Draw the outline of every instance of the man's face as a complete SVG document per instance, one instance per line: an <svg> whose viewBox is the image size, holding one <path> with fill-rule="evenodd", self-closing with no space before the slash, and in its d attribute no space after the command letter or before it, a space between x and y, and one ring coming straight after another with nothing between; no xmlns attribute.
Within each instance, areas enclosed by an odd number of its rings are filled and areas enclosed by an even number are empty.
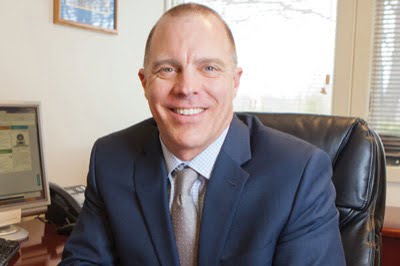
<svg viewBox="0 0 400 266"><path fill-rule="evenodd" d="M152 38L148 59L144 69L139 70L139 74L150 109L159 129L161 138L170 151L182 160L191 160L215 140L230 123L233 115L233 102L238 88L242 70L236 67L233 61L232 47L222 24L215 18L210 16L193 15L177 17L164 17L157 27Z"/></svg>

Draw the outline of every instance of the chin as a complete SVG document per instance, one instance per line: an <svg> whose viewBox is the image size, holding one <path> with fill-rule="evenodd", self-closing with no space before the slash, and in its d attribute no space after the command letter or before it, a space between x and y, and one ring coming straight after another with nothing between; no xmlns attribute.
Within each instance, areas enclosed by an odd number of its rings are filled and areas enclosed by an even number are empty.
<svg viewBox="0 0 400 266"><path fill-rule="evenodd" d="M189 135L189 136L179 138L176 143L179 143L179 146L183 147L192 148L198 147L199 145L202 141L199 137Z"/></svg>
<svg viewBox="0 0 400 266"><path fill-rule="evenodd" d="M182 136L177 139L174 142L178 145L176 146L181 147L185 149L197 149L204 145L205 141L203 136L193 136L191 133L190 135Z"/></svg>

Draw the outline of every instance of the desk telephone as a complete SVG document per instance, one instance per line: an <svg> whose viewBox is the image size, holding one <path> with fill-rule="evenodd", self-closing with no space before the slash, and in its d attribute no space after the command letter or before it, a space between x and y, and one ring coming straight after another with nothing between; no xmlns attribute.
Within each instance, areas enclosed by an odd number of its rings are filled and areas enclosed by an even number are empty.
<svg viewBox="0 0 400 266"><path fill-rule="evenodd" d="M58 185L54 183L50 182L49 186L50 190L51 203L46 214L45 218L54 224L62 226L57 229L57 232L61 234L65 234L69 235L72 230L75 223L77 219L84 202L84 196L85 186L81 185L72 186L63 188Z"/></svg>

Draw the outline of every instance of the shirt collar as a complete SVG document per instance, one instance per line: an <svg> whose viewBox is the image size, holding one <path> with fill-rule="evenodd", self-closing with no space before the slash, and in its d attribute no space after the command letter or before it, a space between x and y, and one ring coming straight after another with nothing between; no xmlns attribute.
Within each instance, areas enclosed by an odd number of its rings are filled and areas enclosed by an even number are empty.
<svg viewBox="0 0 400 266"><path fill-rule="evenodd" d="M168 177L170 177L173 170L179 166L184 165L188 166L197 172L202 176L209 179L218 155L228 132L229 125L220 135L217 139L204 150L194 158L190 161L183 161L178 158L170 151L168 149L160 138L160 140L164 157L168 173Z"/></svg>

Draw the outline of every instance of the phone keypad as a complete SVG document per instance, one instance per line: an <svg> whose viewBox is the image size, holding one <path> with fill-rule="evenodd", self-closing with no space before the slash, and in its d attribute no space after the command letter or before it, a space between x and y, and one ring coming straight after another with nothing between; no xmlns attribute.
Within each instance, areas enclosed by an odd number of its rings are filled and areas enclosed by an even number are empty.
<svg viewBox="0 0 400 266"><path fill-rule="evenodd" d="M75 186L65 187L64 189L74 197L79 203L82 208L85 198L84 194L86 187L83 185L77 185Z"/></svg>

